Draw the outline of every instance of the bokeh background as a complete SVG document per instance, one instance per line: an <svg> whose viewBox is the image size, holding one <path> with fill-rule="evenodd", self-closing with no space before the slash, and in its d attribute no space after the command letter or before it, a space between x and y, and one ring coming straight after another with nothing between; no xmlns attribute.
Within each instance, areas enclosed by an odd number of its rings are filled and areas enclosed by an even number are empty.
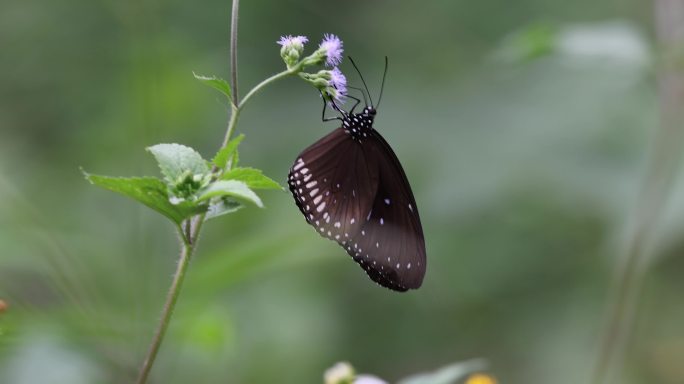
<svg viewBox="0 0 684 384"><path fill-rule="evenodd" d="M343 251L308 228L287 192L263 192L266 209L247 208L207 224L152 377L154 383L319 383L324 370L341 359L390 381L459 361L482 356L501 383L583 383L589 380L604 322L614 268L623 251L658 118L656 77L658 58L651 2L635 0L408 1L253 0L241 2L239 47L240 93L283 67L275 41L283 34L306 34L316 43L326 31L338 34L362 68L373 92L378 90L385 54L391 58L387 84L376 127L396 150L412 183L424 225L429 261L425 285L417 291L399 295L372 284ZM113 175L157 175L156 164L143 148L161 142L179 142L196 148L208 158L218 149L226 124L227 102L194 79L191 72L228 77L229 1L87 0L2 0L0 11L0 296L10 307L0 315L0 383L131 383L149 344L176 262L178 248L172 225L159 215L120 196L88 185L78 169ZM627 345L620 383L684 383L684 257L684 186L676 181L655 235L652 260L639 300L633 335ZM320 99L312 87L290 78L266 90L244 111L238 130L247 136L241 147L241 163L260 168L283 184L290 164L302 149L335 127L320 122ZM352 83L360 84L347 61L342 66Z"/></svg>

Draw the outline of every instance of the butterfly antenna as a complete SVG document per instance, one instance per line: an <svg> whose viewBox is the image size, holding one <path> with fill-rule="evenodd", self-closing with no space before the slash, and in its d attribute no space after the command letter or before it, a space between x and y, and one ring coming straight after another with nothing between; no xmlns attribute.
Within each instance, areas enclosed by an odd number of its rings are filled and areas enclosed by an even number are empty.
<svg viewBox="0 0 684 384"><path fill-rule="evenodd" d="M352 64L359 75L368 95L368 96L370 100L371 107L373 107L373 102L369 92L368 87L359 69L353 60L351 56L348 56Z"/></svg>
<svg viewBox="0 0 684 384"><path fill-rule="evenodd" d="M384 88L386 76L388 68L388 58L389 57L385 56L385 66L382 80L380 93L376 107L376 108L379 107L380 103L382 99Z"/></svg>

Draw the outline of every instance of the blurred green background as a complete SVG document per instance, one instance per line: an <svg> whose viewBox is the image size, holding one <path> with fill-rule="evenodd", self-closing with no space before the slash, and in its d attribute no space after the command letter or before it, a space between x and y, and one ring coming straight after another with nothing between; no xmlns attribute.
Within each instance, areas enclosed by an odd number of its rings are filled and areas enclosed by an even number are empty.
<svg viewBox="0 0 684 384"><path fill-rule="evenodd" d="M305 222L288 193L264 192L265 210L249 208L208 223L152 376L155 383L319 383L324 370L339 360L349 360L360 370L392 380L461 360L484 357L501 383L587 383L595 357L616 258L620 255L635 203L658 112L651 3L635 0L408 1L253 0L241 3L239 49L240 93L283 67L275 41L283 34L307 34L315 44L326 31L338 34L377 92L385 54L391 58L388 79L376 127L393 146L405 167L421 210L429 261L425 283L420 290L400 295L374 285L338 246L318 236ZM176 262L178 244L171 226L163 217L127 199L88 185L78 169L110 175L157 175L156 164L143 148L161 142L178 142L197 148L208 158L219 148L229 107L219 95L193 79L192 72L228 77L229 1L85 0L2 0L0 11L0 296L10 307L0 315L0 383L131 383L150 342ZM627 345L622 383L684 383L684 279L684 240L684 185L677 183L658 231L655 256L639 301L634 334ZM290 78L267 89L244 111L238 130L246 134L240 160L283 182L295 155L335 126L321 123L318 93L302 82ZM360 84L347 61L342 66L352 83Z"/></svg>

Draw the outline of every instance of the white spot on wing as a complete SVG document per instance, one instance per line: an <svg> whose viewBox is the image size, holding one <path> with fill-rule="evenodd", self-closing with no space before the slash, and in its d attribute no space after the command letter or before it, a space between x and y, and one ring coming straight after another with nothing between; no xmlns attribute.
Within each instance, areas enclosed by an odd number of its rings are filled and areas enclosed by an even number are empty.
<svg viewBox="0 0 684 384"><path fill-rule="evenodd" d="M391 199L387 198L385 199L384 200L384 201L386 205L390 205L390 200Z"/></svg>
<svg viewBox="0 0 684 384"><path fill-rule="evenodd" d="M317 208L317 212L321 212L325 209L326 203L324 202L320 204ZM322 196L317 196L320 197Z"/></svg>
<svg viewBox="0 0 684 384"><path fill-rule="evenodd" d="M304 166L304 163L302 159L300 158L299 158L297 163L293 168L294 171L297 171Z"/></svg>
<svg viewBox="0 0 684 384"><path fill-rule="evenodd" d="M315 185L316 187L317 181L315 180L313 181L312 181L306 184L306 187L310 189L314 187ZM312 176L310 175L308 176L306 177L308 177Z"/></svg>
<svg viewBox="0 0 684 384"><path fill-rule="evenodd" d="M320 196L316 196L313 201L315 205L316 204L317 204L322 200L323 196L319 195ZM314 195L313 193L312 196Z"/></svg>

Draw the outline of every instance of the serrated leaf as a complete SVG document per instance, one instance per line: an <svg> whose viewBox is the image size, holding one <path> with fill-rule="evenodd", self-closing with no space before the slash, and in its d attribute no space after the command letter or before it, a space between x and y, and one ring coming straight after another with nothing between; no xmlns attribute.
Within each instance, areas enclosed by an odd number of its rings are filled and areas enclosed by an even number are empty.
<svg viewBox="0 0 684 384"><path fill-rule="evenodd" d="M219 180L211 184L200 193L198 197L198 201L202 201L216 197L222 197L227 196L242 201L251 203L263 208L263 204L261 200L244 182L235 180Z"/></svg>
<svg viewBox="0 0 684 384"><path fill-rule="evenodd" d="M153 154L158 163L162 173L168 183L175 183L179 177L189 171L192 175L201 174L205 174L209 172L209 168L204 160L198 152L191 148L180 144L158 144L147 148L148 151Z"/></svg>
<svg viewBox="0 0 684 384"><path fill-rule="evenodd" d="M242 203L226 198L222 198L215 202L210 205L208 209L206 214L205 219L209 219L221 216L227 214L232 213L244 207Z"/></svg>
<svg viewBox="0 0 684 384"><path fill-rule="evenodd" d="M221 176L221 180L236 180L244 182L250 189L277 189L284 190L277 182L263 174L261 170L247 167L245 168L234 168L228 171Z"/></svg>
<svg viewBox="0 0 684 384"><path fill-rule="evenodd" d="M198 80L207 85L217 90L225 95L232 104L232 94L230 86L226 81L222 79L215 76L205 76L196 74L193 72L194 77Z"/></svg>
<svg viewBox="0 0 684 384"><path fill-rule="evenodd" d="M169 196L167 190L167 186L160 180L154 177L126 178L92 175L84 172L86 179L92 184L100 187L123 195L133 199L160 213L179 225L185 219L196 214L201 213L207 209L205 205L200 206L190 202L182 202L178 204L172 204L169 200Z"/></svg>
<svg viewBox="0 0 684 384"><path fill-rule="evenodd" d="M228 161L237 151L239 145L244 138L244 134L240 134L235 138L231 140L227 143L225 147L218 151L213 160L214 165L216 165L219 169L223 169L227 166ZM231 166L235 166L235 162L233 161Z"/></svg>

